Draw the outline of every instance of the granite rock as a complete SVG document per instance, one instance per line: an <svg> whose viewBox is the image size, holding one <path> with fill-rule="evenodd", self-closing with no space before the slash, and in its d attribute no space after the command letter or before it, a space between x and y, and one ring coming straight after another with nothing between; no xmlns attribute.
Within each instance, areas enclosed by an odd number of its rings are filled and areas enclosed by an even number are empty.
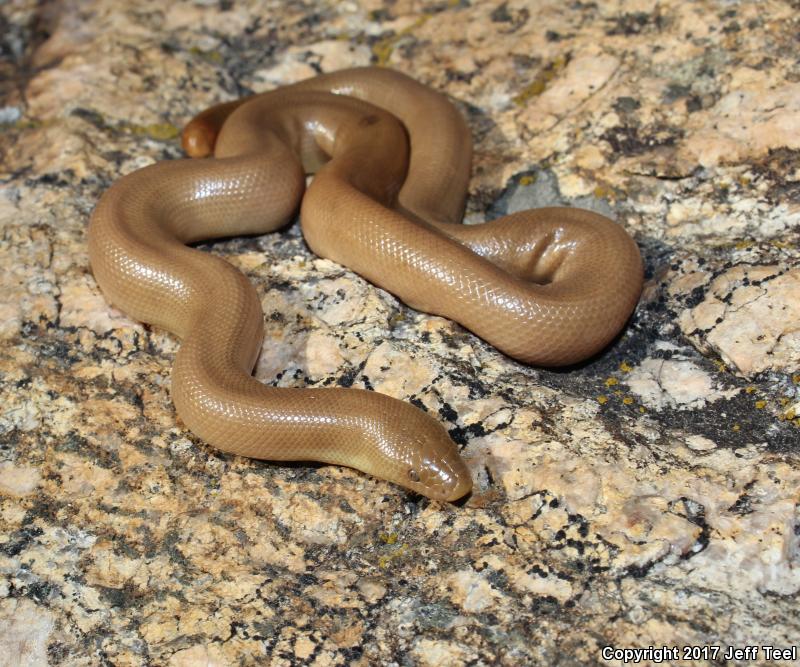
<svg viewBox="0 0 800 667"><path fill-rule="evenodd" d="M689 3L672 0L426 2L142 2L17 0L0 6L0 290L0 663L14 665L369 665L596 665L603 647L796 645L800 580L800 355L798 301L800 286L800 75L797 64L797 3L789 0ZM334 69L367 64L393 66L448 94L468 120L476 147L466 222L475 223L522 208L562 204L594 209L616 219L638 240L648 278L639 308L620 337L599 356L571 369L544 370L515 363L452 322L416 312L342 267L311 255L295 225L264 237L224 240L199 246L232 262L255 283L265 312L266 335L255 376L281 387L360 387L412 402L442 421L461 450L475 479L474 493L460 505L437 504L351 470L329 466L281 465L226 456L194 437L176 416L169 395L169 373L179 342L166 332L136 323L106 303L90 273L85 242L86 222L99 196L117 177L157 161L180 157L178 130L193 114L211 104Z"/></svg>

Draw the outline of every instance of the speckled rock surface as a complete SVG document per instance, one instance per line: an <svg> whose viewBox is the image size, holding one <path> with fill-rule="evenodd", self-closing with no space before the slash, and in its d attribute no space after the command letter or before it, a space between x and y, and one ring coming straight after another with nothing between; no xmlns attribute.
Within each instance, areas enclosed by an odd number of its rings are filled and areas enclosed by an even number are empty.
<svg viewBox="0 0 800 667"><path fill-rule="evenodd" d="M601 647L796 645L800 634L800 458L800 70L797 60L800 8L796 0L533 2L142 2L13 0L0 6L0 341L0 663L12 665L491 665L575 665L601 662ZM279 466L221 455L193 437L176 417L167 390L177 340L108 308L88 271L84 232L93 204L115 178L152 162L180 156L176 132L192 114L212 103L338 68L371 63L394 66L449 94L469 119L476 145L468 220L475 223L504 212L555 203L578 205L612 215L636 237L646 260L648 280L640 307L623 335L604 354L576 368L550 372L513 363L455 324L411 310L346 270L310 254L296 227L268 236L207 245L245 271L260 291L268 325L257 377L280 386L357 386L411 401L441 418L461 447L475 479L475 492L463 505L437 505L350 470L321 466ZM764 664L763 651L755 661L718 659L715 664Z"/></svg>

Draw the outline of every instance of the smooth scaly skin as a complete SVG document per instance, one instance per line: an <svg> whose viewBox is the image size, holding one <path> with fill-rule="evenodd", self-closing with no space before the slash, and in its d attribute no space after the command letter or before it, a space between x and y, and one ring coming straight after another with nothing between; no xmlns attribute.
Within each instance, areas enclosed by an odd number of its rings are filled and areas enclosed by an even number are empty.
<svg viewBox="0 0 800 667"><path fill-rule="evenodd" d="M213 148L216 160L163 162L125 176L103 196L92 218L89 233L90 258L95 276L108 299L132 316L166 328L183 339L173 370L172 395L180 416L195 433L218 448L241 455L274 460L315 460L351 466L437 499L454 500L469 492L472 478L439 422L412 406L376 393L349 389L281 389L264 386L250 376L263 336L263 315L255 291L245 277L224 261L184 245L205 238L271 231L290 219L301 197L302 231L314 252L345 264L415 307L455 319L508 354L526 362L547 365L574 363L599 351L617 334L633 309L641 289L642 269L638 249L622 228L600 215L575 209L553 208L518 213L481 226L454 225L462 213L469 172L470 138L463 120L443 96L396 72L370 67L328 74L286 88L210 109L192 121L183 134L188 154L202 156ZM318 173L303 198L304 171Z"/></svg>

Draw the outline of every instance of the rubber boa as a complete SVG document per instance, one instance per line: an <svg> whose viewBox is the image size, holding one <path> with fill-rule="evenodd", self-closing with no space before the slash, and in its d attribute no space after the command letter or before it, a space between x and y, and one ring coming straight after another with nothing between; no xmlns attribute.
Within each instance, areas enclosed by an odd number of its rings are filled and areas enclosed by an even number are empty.
<svg viewBox="0 0 800 667"><path fill-rule="evenodd" d="M140 169L116 181L100 199L89 224L88 241L92 271L107 300L134 318L166 329L182 339L172 370L171 394L179 416L196 435L222 451L267 460L317 461L352 467L437 500L454 501L471 491L471 475L441 423L412 405L378 393L354 389L298 389L266 387L251 376L263 338L263 315L257 292L244 275L222 259L186 245L203 239L269 232L288 223L299 208L303 235L313 252L343 264L415 308L453 319L519 361L541 365L572 364L599 352L617 335L636 305L642 286L642 264L637 246L621 226L596 213L572 208L546 208L516 213L482 225L460 225L469 179L472 140L464 120L446 97L400 73L383 68L357 68L324 75L266 93L213 107L194 118L184 130L183 143L189 156L214 158L165 161ZM316 174L309 188L304 187L307 173Z"/></svg>

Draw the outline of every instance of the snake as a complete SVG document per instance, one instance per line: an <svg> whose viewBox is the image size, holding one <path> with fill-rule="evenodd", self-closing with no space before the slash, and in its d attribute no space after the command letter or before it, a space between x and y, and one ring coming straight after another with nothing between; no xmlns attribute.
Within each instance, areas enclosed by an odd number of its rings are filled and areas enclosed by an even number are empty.
<svg viewBox="0 0 800 667"><path fill-rule="evenodd" d="M170 392L178 416L194 435L223 452L270 461L311 461L353 468L439 502L456 501L472 491L472 474L444 426L429 413L409 403L377 392L353 388L277 387L261 383L251 375L263 342L264 317L257 291L244 274L222 258L191 245L212 238L262 234L281 228L299 215L302 234L312 252L346 266L415 309L453 320L518 362L541 366L572 365L598 354L619 334L636 306L642 288L643 272L639 247L621 225L596 212L568 207L547 207L518 212L481 224L461 224L470 178L472 151L470 129L458 109L445 95L400 72L384 67L359 67L323 74L297 83L213 106L194 117L184 128L181 141L189 158L160 161L120 177L101 195L88 224L89 259L93 275L107 301L135 319L166 330L181 339L172 367Z"/></svg>

